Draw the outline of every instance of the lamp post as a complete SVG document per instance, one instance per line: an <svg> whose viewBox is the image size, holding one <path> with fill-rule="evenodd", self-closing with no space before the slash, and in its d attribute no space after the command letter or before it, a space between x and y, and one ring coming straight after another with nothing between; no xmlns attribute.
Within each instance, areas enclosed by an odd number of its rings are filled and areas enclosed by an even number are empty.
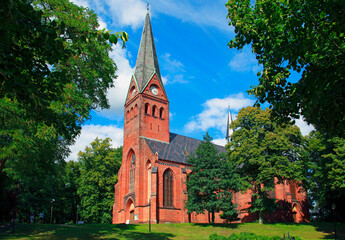
<svg viewBox="0 0 345 240"><path fill-rule="evenodd" d="M334 224L334 239L337 239L336 226L336 221L335 214L336 204L333 203L331 207L332 207L333 212Z"/></svg>
<svg viewBox="0 0 345 240"><path fill-rule="evenodd" d="M149 232L151 232L151 199L150 197L149 204Z"/></svg>
<svg viewBox="0 0 345 240"><path fill-rule="evenodd" d="M77 203L77 207L76 220L76 225L78 222L78 213L79 205Z"/></svg>
<svg viewBox="0 0 345 240"><path fill-rule="evenodd" d="M55 199L52 199L51 202L51 213L50 220L50 224L52 224L52 220L53 210L53 205L55 201Z"/></svg>

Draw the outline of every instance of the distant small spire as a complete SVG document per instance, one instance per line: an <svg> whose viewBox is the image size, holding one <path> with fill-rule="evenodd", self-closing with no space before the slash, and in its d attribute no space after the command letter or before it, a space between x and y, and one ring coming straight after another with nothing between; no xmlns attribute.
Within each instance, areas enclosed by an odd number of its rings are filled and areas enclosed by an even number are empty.
<svg viewBox="0 0 345 240"><path fill-rule="evenodd" d="M228 115L227 124L226 139L228 143L232 140L232 137L231 137L234 131L233 130L230 126L233 121L230 109L230 104L228 107Z"/></svg>
<svg viewBox="0 0 345 240"><path fill-rule="evenodd" d="M149 0L147 0L147 13L149 13Z"/></svg>

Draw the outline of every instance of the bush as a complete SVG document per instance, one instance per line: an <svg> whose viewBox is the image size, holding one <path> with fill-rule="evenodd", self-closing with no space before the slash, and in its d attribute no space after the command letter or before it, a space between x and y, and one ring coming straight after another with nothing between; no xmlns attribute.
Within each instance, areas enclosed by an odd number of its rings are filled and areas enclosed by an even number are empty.
<svg viewBox="0 0 345 240"><path fill-rule="evenodd" d="M257 235L253 233L248 233L245 232L237 234L235 233L233 234L228 237L217 235L218 234L213 234L209 236L209 240L281 240L282 238L283 237L275 236L267 236ZM296 240L300 240L301 239L297 237L293 238ZM292 238L291 236L290 239Z"/></svg>

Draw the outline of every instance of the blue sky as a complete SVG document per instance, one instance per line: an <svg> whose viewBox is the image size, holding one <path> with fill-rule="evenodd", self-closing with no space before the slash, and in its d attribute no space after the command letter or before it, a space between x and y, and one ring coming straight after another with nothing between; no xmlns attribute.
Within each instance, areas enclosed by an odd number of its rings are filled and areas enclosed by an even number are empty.
<svg viewBox="0 0 345 240"><path fill-rule="evenodd" d="M240 51L228 48L227 44L234 36L233 28L229 26L226 18L227 12L225 5L226 0L150 0L150 7L151 23L161 72L170 103L170 132L172 132L199 139L208 131L216 143L221 145L225 144L227 106L230 105L233 117L236 118L237 112L242 108L253 104L256 100L245 92L258 82L257 72L260 68L249 47ZM97 13L102 28L106 28L113 31L126 31L130 37L126 49L121 49L121 46L115 46L111 54L118 68L117 77L114 81L115 88L108 90L108 97L111 107L107 110L100 110L92 112L92 119L83 126L82 132L75 145L71 147L72 153L68 159L77 160L77 153L82 150L97 137L102 138L110 137L113 142L113 147L117 147L123 145L123 106L135 65L146 12L146 1L140 0L72 0L75 4L90 8ZM312 127L305 124L301 119L296 122L301 128L303 134L308 134Z"/></svg>

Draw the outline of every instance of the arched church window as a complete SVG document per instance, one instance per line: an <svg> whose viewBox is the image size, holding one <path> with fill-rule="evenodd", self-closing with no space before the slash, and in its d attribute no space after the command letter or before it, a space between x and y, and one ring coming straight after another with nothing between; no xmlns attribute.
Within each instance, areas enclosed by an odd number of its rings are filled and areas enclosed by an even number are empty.
<svg viewBox="0 0 345 240"><path fill-rule="evenodd" d="M128 109L126 116L127 121L131 120L130 119L130 113Z"/></svg>
<svg viewBox="0 0 345 240"><path fill-rule="evenodd" d="M149 160L147 163L147 200L149 204L151 197L151 169L152 171L151 163Z"/></svg>
<svg viewBox="0 0 345 240"><path fill-rule="evenodd" d="M151 104L147 103L145 105L145 114L149 115L150 113L150 105Z"/></svg>
<svg viewBox="0 0 345 240"><path fill-rule="evenodd" d="M138 105L136 104L134 108L134 116L136 116L138 112Z"/></svg>
<svg viewBox="0 0 345 240"><path fill-rule="evenodd" d="M159 115L161 119L164 119L164 111L165 113L163 106L162 108L161 106Z"/></svg>
<svg viewBox="0 0 345 240"><path fill-rule="evenodd" d="M130 110L130 118L132 119L134 115L133 112L133 106Z"/></svg>
<svg viewBox="0 0 345 240"><path fill-rule="evenodd" d="M157 117L157 106L154 105L152 109L152 115L153 117Z"/></svg>
<svg viewBox="0 0 345 240"><path fill-rule="evenodd" d="M130 170L129 175L129 192L134 192L135 182L135 153L132 151L129 155L130 162L129 165L130 167L129 172Z"/></svg>
<svg viewBox="0 0 345 240"><path fill-rule="evenodd" d="M172 207L173 205L173 175L170 169L169 169L165 171L163 175L163 206L168 207Z"/></svg>
<svg viewBox="0 0 345 240"><path fill-rule="evenodd" d="M296 199L296 186L294 181L291 181L289 182L290 188L291 199Z"/></svg>

